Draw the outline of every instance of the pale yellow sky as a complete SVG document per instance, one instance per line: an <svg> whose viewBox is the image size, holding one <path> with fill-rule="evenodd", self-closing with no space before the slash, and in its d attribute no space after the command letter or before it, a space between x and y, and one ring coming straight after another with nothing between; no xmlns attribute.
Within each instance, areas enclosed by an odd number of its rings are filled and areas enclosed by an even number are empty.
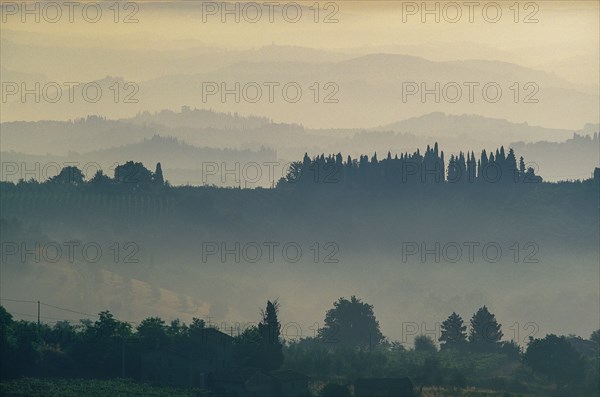
<svg viewBox="0 0 600 397"><path fill-rule="evenodd" d="M321 8L315 23L315 0L290 2L280 1L281 5L274 8L274 23L270 23L266 12L257 23L250 23L241 18L238 24L230 18L222 24L220 12L204 16L199 2L121 2L116 24L114 1L103 2L103 14L97 23L89 23L82 16L81 6L75 9L73 22L68 21L67 8L63 6L64 14L57 23L48 23L43 18L36 24L29 15L26 24L21 21L20 9L6 13L8 5L24 3L2 2L4 10L0 27L2 42L0 66L12 72L40 73L51 79L98 79L109 75L139 81L157 78L164 74L163 64L169 63L169 74L179 73L178 59L196 58L201 64L204 56L210 57L210 50L202 51L200 46L226 50L255 49L273 44L331 50L360 55L370 53L394 53L418 56L437 61L479 59L503 61L553 73L566 80L575 83L586 92L597 93L600 65L600 1L482 1L472 10L473 22L469 21L470 10L466 2L426 2L429 10L439 4L441 22L437 23L428 14L426 24L421 21L422 2L380 1L318 1ZM283 16L283 4L302 3L304 7L299 22L290 24ZM446 20L456 18L448 4L458 4L462 15L454 24ZM495 24L489 21L495 17L494 4L501 4L501 16ZM337 19L338 23L323 23L327 16ZM122 23L127 16L136 19L137 23ZM536 23L524 23L534 19ZM170 51L163 54L155 51Z"/></svg>
<svg viewBox="0 0 600 397"><path fill-rule="evenodd" d="M1 29L43 33L47 38L33 38L49 45L74 46L100 46L114 48L172 48L174 41L191 46L200 44L220 47L249 48L275 43L320 48L338 48L364 46L419 44L427 42L470 42L483 43L501 49L510 49L534 46L547 46L550 52L554 43L568 43L582 50L597 48L600 41L599 1L544 1L519 3L518 23L514 23L515 11L513 1L495 2L502 4L502 16L497 23L486 22L483 16L483 6L473 8L473 24L468 21L469 7L461 6L462 17L455 23L445 22L442 14L440 23L435 23L430 15L427 23L420 22L421 2L413 2L419 8L414 15L406 15L406 22L402 21L407 2L391 1L344 1L318 3L324 8L318 18L322 20L329 14L338 19L339 23L313 23L314 11L306 9L299 23L285 23L280 6L274 9L275 23L268 23L266 14L256 23L220 23L220 14L208 15L206 24L202 20L202 9L197 2L191 7L188 1L183 4L159 2L136 2L138 9L131 7L120 10L119 19L131 14L139 23L113 23L114 11L106 9L99 23L86 23L76 9L74 23L69 23L65 15L56 23L21 23L19 15L5 15ZM538 19L538 23L522 23L528 17ZM301 2L310 8L315 1ZM441 10L446 8L444 2L439 2ZM428 7L433 7L436 2L428 2ZM495 14L492 6L488 14ZM61 42L51 42L56 37ZM483 5L494 2L479 2Z"/></svg>

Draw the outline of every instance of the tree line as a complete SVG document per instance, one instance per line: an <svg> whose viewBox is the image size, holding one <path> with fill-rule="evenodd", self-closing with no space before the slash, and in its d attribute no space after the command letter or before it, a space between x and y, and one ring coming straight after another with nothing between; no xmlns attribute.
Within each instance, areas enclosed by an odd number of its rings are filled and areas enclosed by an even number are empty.
<svg viewBox="0 0 600 397"><path fill-rule="evenodd" d="M196 317L188 325L177 319L168 323L158 317L150 317L143 320L134 327L132 323L118 320L108 311L99 312L97 321L85 319L76 324L66 321L58 321L53 325L23 320L14 320L12 316L4 307L0 305L0 326L1 332L0 349L2 353L0 360L0 380L25 376L72 378L77 377L104 379L121 377L141 380L141 361L144 354L155 351L166 351L174 353L183 361L213 357L216 350L230 337L229 332L214 332L217 328ZM277 319L277 302L268 302L258 325L251 325L233 338L233 358L237 365L256 367L270 370L279 368L283 361L283 341L280 334L280 325Z"/></svg>
<svg viewBox="0 0 600 397"><path fill-rule="evenodd" d="M87 183L100 185L115 184L129 184L135 186L164 186L165 182L162 171L161 162L157 163L154 173L147 169L141 162L127 161L126 163L117 166L114 171L114 177L110 177L101 170L97 170L93 177ZM78 186L86 183L85 176L81 170L74 166L63 167L57 175L49 178L47 182L55 184L66 184Z"/></svg>
<svg viewBox="0 0 600 397"><path fill-rule="evenodd" d="M526 165L523 156L518 161L512 148L506 153L503 146L488 154L484 148L477 159L473 151L456 155L452 154L446 165L444 152L440 151L436 142L432 148L428 145L423 155L418 148L414 153L403 153L392 157L389 151L384 159L379 160L376 153L370 158L366 155L360 155L358 159L352 159L350 155L344 160L341 153L326 156L322 154L311 159L306 152L303 160L291 163L286 177L280 181L280 185L339 184L345 187L364 187L386 185L392 186L406 184L465 183L539 183L543 179L536 174L534 168Z"/></svg>
<svg viewBox="0 0 600 397"><path fill-rule="evenodd" d="M599 389L598 364L600 340L600 330L595 331L588 341L572 336L567 337L549 334L542 338L530 338L525 350L512 341L504 341L501 326L486 306L479 308L471 317L469 333L461 316L454 312L442 323L438 349L433 339L425 335L416 336L412 351L395 341L390 341L382 334L372 306L354 296L339 298L326 313L323 327L312 337L289 341L281 334L278 301L268 301L257 325L247 327L242 333L227 335L229 329L219 333L202 319L194 318L189 325L175 319L169 323L157 317L146 318L134 327L130 323L118 320L108 311L100 312L97 321L82 320L77 326L63 320L52 325L15 319L0 305L1 347L1 379L27 376L69 378L76 377L104 379L122 377L141 380L140 358L147 353L166 349L179 354L182 361L210 357L226 337L231 339L232 365L270 370L289 368L313 375L337 378L343 377L349 385L356 377L394 373L398 376L409 376L416 385L464 387L482 382L475 377L476 366L494 359L523 366L522 372L552 383L557 393L564 395ZM459 357L468 362L462 370L448 365L443 360L456 364ZM590 354L582 354L582 347L592 347ZM332 386L323 390L341 390ZM395 368L394 362L405 363Z"/></svg>
<svg viewBox="0 0 600 397"><path fill-rule="evenodd" d="M311 158L305 153L303 160L290 163L287 169L286 176L278 181L277 186L281 187L334 184L338 186L351 187L397 186L407 184L434 184L445 183L452 184L483 183L504 185L542 182L542 178L536 174L534 168L525 163L524 158L520 157L518 161L512 148L506 153L503 146L488 154L485 148L477 159L473 151L456 155L452 154L446 164L444 152L440 151L436 142L433 148L428 145L423 155L418 148L414 153L403 153L392 157L390 151L384 159L379 160L376 152L370 159L367 155L360 155L357 160L348 155L345 162L341 153L326 156L322 154ZM66 166L55 176L49 178L45 183L80 186L85 184L102 186L113 185L123 185L142 188L169 186L163 175L161 163L157 163L153 173L140 162L128 161L115 168L113 177L105 174L103 170L97 170L93 177L86 182L84 172L75 166ZM19 183L39 183L33 180Z"/></svg>

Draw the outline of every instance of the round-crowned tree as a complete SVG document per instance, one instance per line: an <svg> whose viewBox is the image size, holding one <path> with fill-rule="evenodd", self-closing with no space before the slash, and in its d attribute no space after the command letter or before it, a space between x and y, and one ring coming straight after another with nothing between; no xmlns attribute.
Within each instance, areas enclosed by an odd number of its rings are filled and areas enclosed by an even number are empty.
<svg viewBox="0 0 600 397"><path fill-rule="evenodd" d="M372 305L371 305L352 295L350 299L342 298L335 302L333 308L327 311L324 322L324 327L319 330L318 335L323 342L336 346L351 347L373 347L384 341L384 337L380 330L379 323L376 319Z"/></svg>
<svg viewBox="0 0 600 397"><path fill-rule="evenodd" d="M548 334L544 339L530 339L527 349L523 357L523 361L536 372L544 375L554 382L557 388L569 384L577 384L583 378L585 365L584 360L567 339L563 336L557 336L553 334Z"/></svg>

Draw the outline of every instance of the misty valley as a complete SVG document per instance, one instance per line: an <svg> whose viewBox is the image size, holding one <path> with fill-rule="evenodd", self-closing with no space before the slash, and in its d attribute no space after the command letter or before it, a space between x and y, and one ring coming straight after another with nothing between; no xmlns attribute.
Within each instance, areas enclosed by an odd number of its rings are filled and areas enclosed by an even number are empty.
<svg viewBox="0 0 600 397"><path fill-rule="evenodd" d="M176 1L73 2L36 0L0 3L0 396L15 397L597 397L600 388L600 3L583 0L485 2L419 1Z"/></svg>
<svg viewBox="0 0 600 397"><path fill-rule="evenodd" d="M355 369L322 368L317 361L307 368L305 360L316 354L348 354L355 349L345 345L342 350L320 335L323 320L314 313L323 313L340 296L359 296L374 306L383 336L369 348L383 355L405 354L408 339L425 333L429 351L437 351L433 341L441 337L439 323L450 313L488 303L507 327L513 327L511 353L505 356L496 340L483 350L503 360L487 368L492 372L517 359L528 337L559 329L593 329L594 319L584 322L577 315L598 310L598 303L587 294L599 276L595 261L598 236L598 177L580 182L547 183L521 160L520 169L512 149L506 154L503 147L491 154L451 156L447 164L437 144L423 153L342 160L342 156L318 156L291 163L286 178L281 178L275 188L244 189L208 186L170 186L159 162L154 172L133 160L117 167L113 178L99 171L87 181L78 167L67 167L49 180L1 184L2 213L11 215L2 221L2 248L3 294L28 300L23 291L36 290L57 305L86 313L99 306L130 325L162 317L157 330L171 350L177 336L169 336L169 321L191 322L211 317L214 329L233 337L232 355L257 344L244 345L262 301L277 297L282 355L293 357L285 368L325 381L332 376L349 376ZM450 373L470 379L465 372L444 363L420 353L415 344L415 360L440 367L430 372L439 384L448 384ZM78 338L94 332L92 322L83 329L60 322L45 332L51 335L64 325ZM244 360L258 360L263 365L260 351L243 353ZM127 377L145 378L144 367L136 367ZM526 390L524 383L514 379L507 390ZM481 386L493 381L482 372L475 380ZM128 359L137 366L144 357L143 350ZM541 297L551 305L530 310ZM383 367L372 374L379 377L395 367ZM122 376L117 367L104 376ZM415 362L406 373L422 371ZM529 335L524 325L535 326L535 333ZM118 343L116 334L102 343ZM58 315L60 310L50 308L51 316ZM145 339L138 331L130 337ZM71 320L78 314L66 312Z"/></svg>

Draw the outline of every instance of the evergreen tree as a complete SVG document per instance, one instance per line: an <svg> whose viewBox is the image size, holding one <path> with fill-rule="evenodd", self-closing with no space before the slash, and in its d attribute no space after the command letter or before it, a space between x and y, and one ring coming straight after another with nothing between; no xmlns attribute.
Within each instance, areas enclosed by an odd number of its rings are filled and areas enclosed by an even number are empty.
<svg viewBox="0 0 600 397"><path fill-rule="evenodd" d="M448 182L454 183L458 182L459 178L460 178L459 169L457 162L453 154L452 156L451 154L448 166L447 177Z"/></svg>
<svg viewBox="0 0 600 397"><path fill-rule="evenodd" d="M524 159L521 155L519 162L519 174L521 181L524 177L526 172Z"/></svg>
<svg viewBox="0 0 600 397"><path fill-rule="evenodd" d="M290 164L285 178L288 183L294 183L299 182L300 179L302 175L302 171L303 167L302 163L298 161L297 161L290 163Z"/></svg>
<svg viewBox="0 0 600 397"><path fill-rule="evenodd" d="M458 175L459 181L463 183L467 181L467 170L465 157L463 152L461 151L458 158L456 162L456 165L458 169Z"/></svg>
<svg viewBox="0 0 600 397"><path fill-rule="evenodd" d="M310 158L306 152L305 154L302 163L301 171L299 175L300 182L304 184L308 184L308 183L312 182L311 175L312 175L311 170L313 167L312 162Z"/></svg>
<svg viewBox="0 0 600 397"><path fill-rule="evenodd" d="M347 157L346 165L345 163L344 168L344 174L343 172L344 184L345 186L350 187L354 184L354 174L355 176L354 162L349 154Z"/></svg>
<svg viewBox="0 0 600 397"><path fill-rule="evenodd" d="M439 160L441 164L441 180L443 181L447 180L445 178L445 160L444 151L441 151L440 154L440 158Z"/></svg>
<svg viewBox="0 0 600 397"><path fill-rule="evenodd" d="M466 177L469 182L473 182L475 180L476 176L476 166L475 157L473 152L469 155L468 151L467 153L467 173Z"/></svg>
<svg viewBox="0 0 600 397"><path fill-rule="evenodd" d="M343 158L341 153L338 153L335 158L335 161L336 165L340 165L340 167L343 163Z"/></svg>
<svg viewBox="0 0 600 397"><path fill-rule="evenodd" d="M470 322L471 324L471 330L469 336L469 341L475 349L484 350L492 349L497 346L503 335L500 324L496 320L495 315L489 312L486 306L483 306L474 314Z"/></svg>
<svg viewBox="0 0 600 397"><path fill-rule="evenodd" d="M519 178L518 177L519 175L517 170L516 157L512 148L511 147L505 161L505 168L503 171L503 175L506 175L506 182L511 182L511 177L513 182L517 182Z"/></svg>
<svg viewBox="0 0 600 397"><path fill-rule="evenodd" d="M478 179L483 179L485 175L486 171L486 168L489 162L487 154L485 149L483 149L481 154L480 161L480 166L478 172Z"/></svg>
<svg viewBox="0 0 600 397"><path fill-rule="evenodd" d="M454 312L441 324L441 335L439 339L442 349L455 347L456 348L462 347L467 340L466 327L461 316Z"/></svg>
<svg viewBox="0 0 600 397"><path fill-rule="evenodd" d="M278 313L279 305L276 299L274 302L268 301L266 308L262 313L262 322L258 324L258 329L260 337L260 354L263 358L260 360L262 368L269 370L275 370L280 368L283 361L283 345L280 336L281 325L278 319Z"/></svg>
<svg viewBox="0 0 600 397"><path fill-rule="evenodd" d="M482 150L480 159L477 159L473 151L467 152L460 151L457 155L451 155L446 167L444 152L440 150L437 142L432 146L428 145L422 155L419 149L412 153L407 152L393 155L389 150L383 159L379 160L376 152L372 156L360 155L355 161L348 155L345 163L341 153L325 155L321 154L311 159L306 152L302 162L292 163L286 178L281 178L279 186L297 181L299 175L304 184L341 182L338 186L345 188L378 188L384 186L396 187L401 184L428 184L433 178L433 182L468 183L479 181L507 183L523 181L528 182L539 182L543 181L531 170L526 170L522 157L518 166L514 150L510 147L507 155L503 146L493 151ZM130 168L138 164L127 164Z"/></svg>
<svg viewBox="0 0 600 397"><path fill-rule="evenodd" d="M155 183L161 186L164 185L164 180L162 171L161 164L159 161L156 165L156 169L153 178L154 183Z"/></svg>

